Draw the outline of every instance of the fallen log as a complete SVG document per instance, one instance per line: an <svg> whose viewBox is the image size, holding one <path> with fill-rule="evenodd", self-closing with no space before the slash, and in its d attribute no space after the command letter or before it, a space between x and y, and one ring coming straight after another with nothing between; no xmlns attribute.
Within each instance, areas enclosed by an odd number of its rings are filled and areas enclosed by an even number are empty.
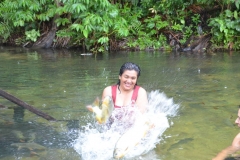
<svg viewBox="0 0 240 160"><path fill-rule="evenodd" d="M24 102L10 94L0 89L0 96L1 96L10 101L24 108L37 115L42 117L47 120L52 121L56 121L56 119L48 115L28 104Z"/></svg>

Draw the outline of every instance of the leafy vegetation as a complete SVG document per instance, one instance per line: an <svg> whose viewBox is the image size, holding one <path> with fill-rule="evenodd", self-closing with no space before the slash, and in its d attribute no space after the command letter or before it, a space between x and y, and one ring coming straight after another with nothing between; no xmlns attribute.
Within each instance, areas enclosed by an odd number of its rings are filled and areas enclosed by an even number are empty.
<svg viewBox="0 0 240 160"><path fill-rule="evenodd" d="M143 50L144 49L170 49L169 36L174 36L180 44L184 44L190 36L197 35L198 26L201 25L203 29L203 33L212 35L212 43L215 48L234 49L240 49L240 41L239 37L240 29L240 13L239 9L240 5L240 1L232 0L220 0L216 1L202 0L164 0L160 1L156 0L88 0L16 0L2 0L0 3L0 42L9 44L26 46L30 47L39 40L43 40L46 35L51 31L57 33L49 46L56 47L82 47L88 51L97 52L102 52L110 50L133 49Z"/></svg>
<svg viewBox="0 0 240 160"><path fill-rule="evenodd" d="M240 34L239 36L240 30L240 24L239 13L235 10L233 13L232 11L227 9L222 13L218 16L220 17L213 18L209 20L209 26L213 27L211 31L213 35L214 35L212 41L213 41L215 45L224 45L224 48L230 48L230 49L234 48L239 49L240 47Z"/></svg>

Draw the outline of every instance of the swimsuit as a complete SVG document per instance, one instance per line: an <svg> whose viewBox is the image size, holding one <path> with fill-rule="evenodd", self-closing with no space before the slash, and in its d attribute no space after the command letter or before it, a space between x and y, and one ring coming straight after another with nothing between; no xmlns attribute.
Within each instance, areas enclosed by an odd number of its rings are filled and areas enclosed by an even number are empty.
<svg viewBox="0 0 240 160"><path fill-rule="evenodd" d="M111 85L112 93L112 98L114 106L114 110L106 125L110 128L114 121L115 122L121 132L127 128L132 125L133 120L135 116L131 116L133 115L133 111L135 104L136 101L138 96L138 91L140 87L140 86L135 85L134 90L131 99L131 105L132 107L119 106L115 105L117 91L118 85L113 85L112 87ZM115 111L117 112L114 112Z"/></svg>
<svg viewBox="0 0 240 160"><path fill-rule="evenodd" d="M113 85L112 87L111 85L112 91L112 97L114 105L114 108L123 108L120 106L115 105L116 96L117 92L117 85ZM134 89L131 100L133 104L135 102L136 102L138 94L138 92L139 88L141 87L136 85L134 88Z"/></svg>

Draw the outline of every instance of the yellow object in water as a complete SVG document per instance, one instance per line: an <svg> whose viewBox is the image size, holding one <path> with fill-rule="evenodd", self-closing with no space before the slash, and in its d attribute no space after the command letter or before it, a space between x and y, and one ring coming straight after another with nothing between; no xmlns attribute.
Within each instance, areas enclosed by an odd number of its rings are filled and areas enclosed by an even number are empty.
<svg viewBox="0 0 240 160"><path fill-rule="evenodd" d="M101 124L107 123L106 122L111 115L113 110L113 102L111 97L110 96L106 96L103 100L101 104L100 105L100 101L97 97L93 104L93 106L89 105L87 107L88 110L95 113L96 120Z"/></svg>

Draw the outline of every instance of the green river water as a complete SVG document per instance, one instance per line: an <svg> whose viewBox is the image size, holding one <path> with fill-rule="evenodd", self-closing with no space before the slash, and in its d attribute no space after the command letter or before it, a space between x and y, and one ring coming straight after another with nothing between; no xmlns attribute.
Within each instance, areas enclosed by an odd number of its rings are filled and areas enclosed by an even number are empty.
<svg viewBox="0 0 240 160"><path fill-rule="evenodd" d="M231 53L223 52L215 53L210 55L206 54L189 54L185 53L179 54L168 52L124 52L108 53L93 55L80 55L84 53L77 50L33 50L20 48L0 47L0 88L49 115L60 121L56 122L50 122L26 110L25 111L19 110L17 105L0 97L0 104L2 104L0 111L0 160L22 159L27 160L56 160L60 159L75 160L81 159L79 154L68 144L77 138L77 134L73 132L68 132L73 128L85 125L91 118L91 114L86 110L85 106L93 101L97 96L101 96L102 90L107 86L117 82L119 69L124 62L129 61L137 63L141 68L141 75L137 83L148 91L158 90L165 93L167 97L173 98L174 103L179 104L180 106L177 116L169 118L171 125L161 136L161 141L153 151L157 154L151 159L170 160L210 160L219 152L226 147L230 145L233 139L239 130L234 124L237 115L240 93L240 52L235 52ZM39 148L34 146L20 147L12 145L27 142L33 142L45 147L44 151ZM142 159L138 157L134 159Z"/></svg>

